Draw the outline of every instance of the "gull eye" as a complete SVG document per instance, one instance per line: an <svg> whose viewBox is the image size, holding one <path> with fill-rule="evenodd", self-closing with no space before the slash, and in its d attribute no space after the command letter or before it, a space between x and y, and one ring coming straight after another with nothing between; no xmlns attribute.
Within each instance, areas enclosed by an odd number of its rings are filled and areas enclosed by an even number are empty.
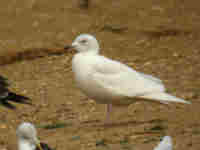
<svg viewBox="0 0 200 150"><path fill-rule="evenodd" d="M87 40L81 40L80 42L84 44L87 43Z"/></svg>

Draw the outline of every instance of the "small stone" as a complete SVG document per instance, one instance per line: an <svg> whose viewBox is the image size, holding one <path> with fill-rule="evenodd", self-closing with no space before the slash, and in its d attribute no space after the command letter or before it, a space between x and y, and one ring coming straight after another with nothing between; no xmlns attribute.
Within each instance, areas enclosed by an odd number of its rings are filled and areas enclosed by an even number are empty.
<svg viewBox="0 0 200 150"><path fill-rule="evenodd" d="M161 12L165 11L163 10L165 9L159 6L154 6L153 5L152 10Z"/></svg>
<svg viewBox="0 0 200 150"><path fill-rule="evenodd" d="M38 21L34 21L32 25L32 27L37 28L39 26L39 22Z"/></svg>
<svg viewBox="0 0 200 150"><path fill-rule="evenodd" d="M175 52L176 53L173 53L174 58L175 57L179 57L180 55L179 54Z"/></svg>
<svg viewBox="0 0 200 150"><path fill-rule="evenodd" d="M145 44L146 40L144 39L136 41L136 43L134 44L138 45Z"/></svg>
<svg viewBox="0 0 200 150"><path fill-rule="evenodd" d="M144 66L152 65L152 62L149 61L149 62L144 63Z"/></svg>
<svg viewBox="0 0 200 150"><path fill-rule="evenodd" d="M80 7L83 8L88 8L89 6L89 0L80 0Z"/></svg>
<svg viewBox="0 0 200 150"><path fill-rule="evenodd" d="M26 0L26 8L32 9L35 5L36 4L36 0Z"/></svg>
<svg viewBox="0 0 200 150"><path fill-rule="evenodd" d="M65 36L65 33L63 32L61 32L57 34L56 37L57 40L64 40Z"/></svg>
<svg viewBox="0 0 200 150"><path fill-rule="evenodd" d="M2 124L1 126L0 124L0 128L3 129L9 128L4 124Z"/></svg>

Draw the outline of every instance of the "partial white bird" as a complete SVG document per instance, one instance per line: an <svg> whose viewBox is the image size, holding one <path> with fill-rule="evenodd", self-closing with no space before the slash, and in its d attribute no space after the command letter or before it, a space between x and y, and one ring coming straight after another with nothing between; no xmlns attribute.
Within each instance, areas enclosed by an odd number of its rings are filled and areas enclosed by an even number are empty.
<svg viewBox="0 0 200 150"><path fill-rule="evenodd" d="M165 136L162 140L154 149L155 150L172 150L173 149L172 140L170 136Z"/></svg>
<svg viewBox="0 0 200 150"><path fill-rule="evenodd" d="M25 123L20 124L16 132L18 139L18 150L51 150L51 149L48 145L44 143L40 143L39 139L37 137L37 132L33 124L27 122L23 122Z"/></svg>
<svg viewBox="0 0 200 150"><path fill-rule="evenodd" d="M72 64L72 70L74 74L76 83L81 90L89 97L93 99L98 103L107 104L107 122L109 122L109 113L111 112L112 104L117 105L128 105L133 103L139 100L152 101L156 101L162 103L175 102L186 103L188 104L189 102L166 93L165 88L161 80L155 77L138 72L128 66L117 61L115 61L100 55L99 52L100 50L98 42L94 36L87 34L82 34L76 38L73 42L71 46L66 46L65 49L73 48L79 52L73 57Z"/></svg>

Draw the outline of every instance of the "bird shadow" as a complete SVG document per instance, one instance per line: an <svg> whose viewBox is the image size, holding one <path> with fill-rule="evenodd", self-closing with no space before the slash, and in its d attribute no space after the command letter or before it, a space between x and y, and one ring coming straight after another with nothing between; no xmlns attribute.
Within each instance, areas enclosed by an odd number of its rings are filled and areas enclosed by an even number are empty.
<svg viewBox="0 0 200 150"><path fill-rule="evenodd" d="M4 65L11 64L19 62L26 60L33 60L39 58L55 55L56 56L63 55L69 52L67 52L67 51L62 48L27 48L27 49L19 51L8 51L4 53L0 54L0 65Z"/></svg>

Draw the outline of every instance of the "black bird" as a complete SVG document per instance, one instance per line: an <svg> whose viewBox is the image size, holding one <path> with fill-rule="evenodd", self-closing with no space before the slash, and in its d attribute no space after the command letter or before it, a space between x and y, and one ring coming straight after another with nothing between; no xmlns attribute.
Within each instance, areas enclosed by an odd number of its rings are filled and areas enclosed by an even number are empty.
<svg viewBox="0 0 200 150"><path fill-rule="evenodd" d="M9 85L8 81L5 77L1 76L0 77L0 105L2 105L10 109L14 109L16 108L13 104L9 103L12 102L24 104L29 104L31 105L30 99L27 97L20 95L17 94L13 92L8 89Z"/></svg>

